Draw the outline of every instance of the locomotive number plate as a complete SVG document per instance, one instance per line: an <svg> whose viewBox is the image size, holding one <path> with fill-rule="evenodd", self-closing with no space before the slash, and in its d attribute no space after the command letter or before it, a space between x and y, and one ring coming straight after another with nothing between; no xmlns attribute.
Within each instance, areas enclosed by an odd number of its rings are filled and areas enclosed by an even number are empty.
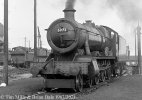
<svg viewBox="0 0 142 100"><path fill-rule="evenodd" d="M60 27L57 31L58 33L67 32L67 29L63 27L61 29Z"/></svg>

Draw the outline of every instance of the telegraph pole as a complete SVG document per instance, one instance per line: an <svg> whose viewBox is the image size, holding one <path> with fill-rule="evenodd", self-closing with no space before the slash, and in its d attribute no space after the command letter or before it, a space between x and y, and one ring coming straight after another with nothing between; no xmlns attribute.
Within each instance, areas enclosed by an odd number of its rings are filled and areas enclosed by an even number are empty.
<svg viewBox="0 0 142 100"><path fill-rule="evenodd" d="M37 24L36 11L36 0L34 0L34 61L38 62L37 61Z"/></svg>
<svg viewBox="0 0 142 100"><path fill-rule="evenodd" d="M142 71L140 70L142 70L141 66L142 68L141 64L142 66L141 61L141 34L140 30L141 32L141 28L138 24L137 29L137 33L138 45L138 63L139 73L140 75Z"/></svg>
<svg viewBox="0 0 142 100"><path fill-rule="evenodd" d="M40 48L42 48L42 41L40 39Z"/></svg>
<svg viewBox="0 0 142 100"><path fill-rule="evenodd" d="M38 48L41 48L41 37L39 27L38 28Z"/></svg>
<svg viewBox="0 0 142 100"><path fill-rule="evenodd" d="M26 36L25 38L25 49L26 47Z"/></svg>
<svg viewBox="0 0 142 100"><path fill-rule="evenodd" d="M29 50L30 48L30 39L29 41Z"/></svg>
<svg viewBox="0 0 142 100"><path fill-rule="evenodd" d="M8 84L8 0L4 0L4 81L7 86Z"/></svg>
<svg viewBox="0 0 142 100"><path fill-rule="evenodd" d="M136 28L134 32L135 36L135 58L137 62L137 35Z"/></svg>

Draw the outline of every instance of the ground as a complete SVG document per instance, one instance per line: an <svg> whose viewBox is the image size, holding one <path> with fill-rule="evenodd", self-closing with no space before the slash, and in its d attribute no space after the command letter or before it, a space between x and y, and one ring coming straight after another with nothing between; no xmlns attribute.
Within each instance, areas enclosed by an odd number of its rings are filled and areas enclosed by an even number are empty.
<svg viewBox="0 0 142 100"><path fill-rule="evenodd" d="M49 92L39 95L42 96L54 96L54 99L46 99L49 100L63 100L61 99L55 99L56 96L62 95L71 95L69 96L75 95L75 96L76 100L142 100L142 76L140 75L131 75L127 76L124 76L120 78L116 79L111 83L107 84L109 85L104 85L100 87L96 90L89 93L85 93L78 95L75 94L77 93L72 93L74 92L68 93L65 89L65 91L61 93L53 92ZM26 96L29 95L38 94L36 93L42 91L43 87L43 78L38 77L36 78L32 78L24 79L20 80L12 81L8 84L10 85L6 87L1 87L0 90L0 94L3 95L22 95Z"/></svg>
<svg viewBox="0 0 142 100"><path fill-rule="evenodd" d="M43 78L29 78L25 79L21 79L9 82L9 85L6 87L0 87L0 94L5 95L33 95L31 94L38 92L36 91L41 91L41 90L43 87Z"/></svg>
<svg viewBox="0 0 142 100"><path fill-rule="evenodd" d="M32 76L30 73L30 69L28 68L17 68L10 66L8 66L8 77L9 81L17 80L23 78L28 78ZM4 79L3 78L3 72L4 74L3 66L0 66L0 83L2 83Z"/></svg>
<svg viewBox="0 0 142 100"><path fill-rule="evenodd" d="M122 77L119 79L118 79L112 83L111 83L107 86L103 86L96 91L90 94L82 96L83 97L78 98L78 100L142 100L142 76L140 75L135 75L131 76L128 76Z"/></svg>
<svg viewBox="0 0 142 100"><path fill-rule="evenodd" d="M23 99L24 98L29 96L30 97L37 95L37 98L33 100L39 100L38 96L43 97L47 96L46 97L46 100L62 100L62 98L68 98L68 99L65 100L74 100L74 99L79 100L142 100L142 75L131 75L131 71L127 71L127 73L123 76L119 78L117 78L110 83L108 85L107 83L98 88L99 89L91 88L92 89L87 88L83 89L86 91L79 93L75 93L73 90L69 89L56 89L52 91L45 92L44 90L44 86L43 81L45 80L41 77L32 78L31 74L29 73L29 69L21 68L17 69L10 66L9 67L9 83L7 87L0 87L0 100L7 100L12 98L14 100L24 100L19 97L17 97L21 99L16 99L15 96L22 96ZM0 77L2 80L2 69L0 66ZM70 96L71 97L70 99L68 97Z"/></svg>

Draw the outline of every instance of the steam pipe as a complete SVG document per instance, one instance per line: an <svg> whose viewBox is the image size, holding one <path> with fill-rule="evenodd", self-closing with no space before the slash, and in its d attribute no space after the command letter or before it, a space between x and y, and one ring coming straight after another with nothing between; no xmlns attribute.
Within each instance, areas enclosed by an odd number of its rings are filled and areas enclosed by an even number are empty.
<svg viewBox="0 0 142 100"><path fill-rule="evenodd" d="M91 54L88 41L88 36L86 37L85 46L85 50L87 55L91 55Z"/></svg>

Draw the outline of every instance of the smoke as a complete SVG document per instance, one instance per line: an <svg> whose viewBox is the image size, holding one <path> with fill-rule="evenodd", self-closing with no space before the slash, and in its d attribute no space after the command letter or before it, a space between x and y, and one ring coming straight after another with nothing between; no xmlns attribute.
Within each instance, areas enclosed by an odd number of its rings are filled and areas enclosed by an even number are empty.
<svg viewBox="0 0 142 100"><path fill-rule="evenodd" d="M142 0L78 0L77 4L78 9L77 10L78 16L77 14L75 15L79 17L75 17L79 19L77 20L85 21L83 20L90 19L94 21L96 25L104 25L109 27L113 29L117 32L123 37L126 39L127 43L130 47L131 54L134 54L134 35L135 37L134 31L138 24L138 20L139 21L141 26L142 26ZM79 3L80 5L80 7L78 7ZM81 14L81 18L80 16Z"/></svg>
<svg viewBox="0 0 142 100"><path fill-rule="evenodd" d="M66 9L73 9L75 4L75 1L77 0L67 0L66 3Z"/></svg>
<svg viewBox="0 0 142 100"><path fill-rule="evenodd" d="M106 3L108 7L109 8L113 11L116 11L118 16L122 21L124 25L124 28L122 28L124 31L123 37L125 37L127 42L129 45L131 50L130 50L132 55L133 53L134 55L134 31L138 24L138 20L139 21L141 26L142 21L142 0L107 0Z"/></svg>
<svg viewBox="0 0 142 100"><path fill-rule="evenodd" d="M139 21L142 21L142 8L141 4L142 6L142 1L140 0L107 0L108 6L113 9L116 10L120 18L122 19L127 23L135 23Z"/></svg>

